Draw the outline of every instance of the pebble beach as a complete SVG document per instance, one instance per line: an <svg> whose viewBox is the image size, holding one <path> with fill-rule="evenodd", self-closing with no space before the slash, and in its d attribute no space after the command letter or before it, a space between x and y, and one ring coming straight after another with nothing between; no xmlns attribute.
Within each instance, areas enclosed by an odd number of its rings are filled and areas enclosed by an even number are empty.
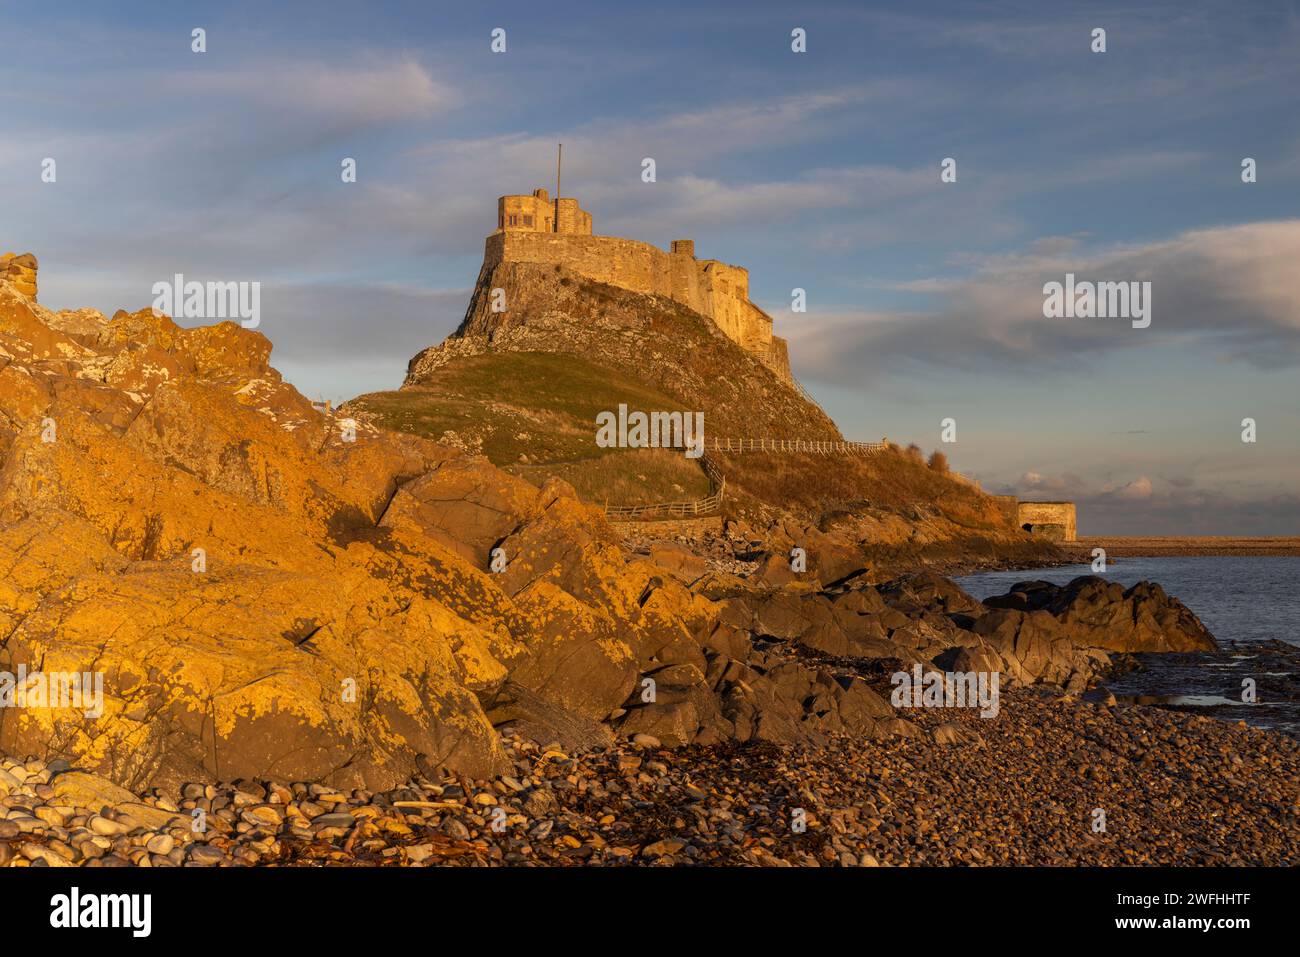
<svg viewBox="0 0 1300 957"><path fill-rule="evenodd" d="M395 791L337 793L319 784L247 781L186 785L177 793L135 794L59 762L4 760L0 767L0 865L13 867L462 865L466 866L639 866L700 865L845 867L911 865L1294 865L1300 845L1300 745L1289 736L1155 708L1087 702L1047 691L1024 689L1006 693L998 718L911 711L912 734L880 740L832 739L819 748L751 744L665 749L648 736L580 754L507 738L515 772L487 780L417 778Z"/></svg>

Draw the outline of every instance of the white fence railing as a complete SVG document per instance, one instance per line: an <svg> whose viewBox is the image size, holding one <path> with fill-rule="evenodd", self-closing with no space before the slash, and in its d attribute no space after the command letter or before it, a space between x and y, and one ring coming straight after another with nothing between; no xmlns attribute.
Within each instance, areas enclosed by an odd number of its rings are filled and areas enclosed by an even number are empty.
<svg viewBox="0 0 1300 957"><path fill-rule="evenodd" d="M699 461L710 481L711 493L705 498L688 502L659 503L640 505L604 505L605 513L609 518L627 520L694 517L711 515L720 509L725 490L726 478L707 454L701 454ZM879 453L888 448L888 442L872 443L794 439L720 439L715 437L705 439L704 448L706 452L748 452L868 455Z"/></svg>
<svg viewBox="0 0 1300 957"><path fill-rule="evenodd" d="M708 451L723 452L785 452L823 454L876 454L888 448L888 442L871 443L821 440L787 439L748 439L732 438L722 439L714 437L705 440L705 447Z"/></svg>

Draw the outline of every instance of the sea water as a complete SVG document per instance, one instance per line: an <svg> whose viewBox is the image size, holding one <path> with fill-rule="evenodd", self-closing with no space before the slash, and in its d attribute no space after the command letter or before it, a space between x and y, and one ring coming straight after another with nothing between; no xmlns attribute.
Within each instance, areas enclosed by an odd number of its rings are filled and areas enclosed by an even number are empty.
<svg viewBox="0 0 1300 957"><path fill-rule="evenodd" d="M1217 654L1143 655L1144 670L1119 676L1105 683L1119 698L1144 701L1300 734L1300 588L1300 556L1119 557L1100 576L1128 587L1143 579L1156 582L1195 613L1216 638L1224 652ZM1025 570L985 572L956 578L957 583L977 600L1005 593L1016 583L1035 579L1064 585L1078 576L1095 574L1089 564ZM1242 701L1245 678L1255 682L1255 704ZM1279 654L1267 646L1274 640L1294 647Z"/></svg>

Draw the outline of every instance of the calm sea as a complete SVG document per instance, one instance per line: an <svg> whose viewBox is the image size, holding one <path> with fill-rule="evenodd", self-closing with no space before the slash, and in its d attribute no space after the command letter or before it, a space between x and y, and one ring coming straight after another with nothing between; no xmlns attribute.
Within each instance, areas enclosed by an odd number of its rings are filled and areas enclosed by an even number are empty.
<svg viewBox="0 0 1300 957"><path fill-rule="evenodd" d="M1102 576L1128 586L1142 580L1155 581L1194 612L1219 641L1223 654L1142 655L1146 668L1105 683L1119 697L1155 703L1300 734L1300 557L1199 557L1120 558ZM1017 582L1035 579L1064 584L1079 576L1094 574L1088 564L1028 570L987 572L954 579L978 600L1005 593ZM1244 678L1254 679L1258 699L1253 706L1241 702ZM1273 641L1286 643L1290 648L1273 648Z"/></svg>

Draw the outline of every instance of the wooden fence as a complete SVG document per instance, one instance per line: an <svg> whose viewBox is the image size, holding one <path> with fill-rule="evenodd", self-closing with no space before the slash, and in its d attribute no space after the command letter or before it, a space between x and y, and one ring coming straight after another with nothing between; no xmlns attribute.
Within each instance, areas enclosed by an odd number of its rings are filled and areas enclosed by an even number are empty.
<svg viewBox="0 0 1300 957"><path fill-rule="evenodd" d="M617 520L627 520L698 517L714 514L720 509L725 487L725 479L716 492L703 499L690 502L664 503L630 506L605 505L606 517Z"/></svg>
<svg viewBox="0 0 1300 957"><path fill-rule="evenodd" d="M703 499L687 502L659 503L633 506L605 505L605 513L609 518L627 520L692 517L711 515L719 510L723 499L726 481L724 476L707 454L702 454L698 459L710 483L710 494Z"/></svg>

